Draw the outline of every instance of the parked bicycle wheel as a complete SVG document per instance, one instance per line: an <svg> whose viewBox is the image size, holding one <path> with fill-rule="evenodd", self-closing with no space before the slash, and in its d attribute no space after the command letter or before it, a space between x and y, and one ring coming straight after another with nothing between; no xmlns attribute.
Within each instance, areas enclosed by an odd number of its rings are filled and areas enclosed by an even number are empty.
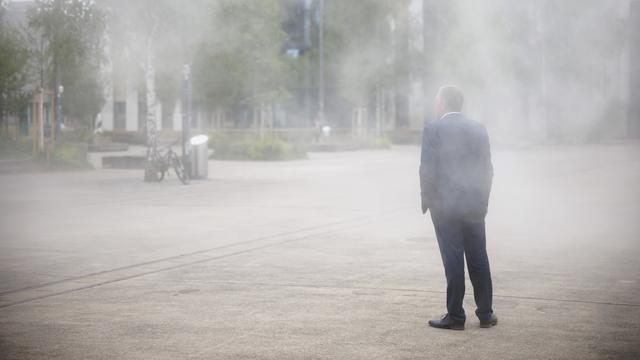
<svg viewBox="0 0 640 360"><path fill-rule="evenodd" d="M158 172L158 180L159 182L163 180L165 176L166 171L165 173L164 169L160 169Z"/></svg>
<svg viewBox="0 0 640 360"><path fill-rule="evenodd" d="M176 174L180 181L184 184L188 184L189 180L189 175L188 175L183 163L179 157L174 153L172 153L170 162Z"/></svg>
<svg viewBox="0 0 640 360"><path fill-rule="evenodd" d="M155 156L148 156L147 161L145 165L145 181L152 182L159 182L163 180L165 174L165 170L161 163L163 161Z"/></svg>

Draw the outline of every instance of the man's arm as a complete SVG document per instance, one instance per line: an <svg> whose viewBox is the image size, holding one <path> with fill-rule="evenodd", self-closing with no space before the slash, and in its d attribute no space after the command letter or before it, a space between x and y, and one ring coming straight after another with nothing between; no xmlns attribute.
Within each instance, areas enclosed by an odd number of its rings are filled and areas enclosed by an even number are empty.
<svg viewBox="0 0 640 360"><path fill-rule="evenodd" d="M483 188L485 196L487 200L487 206L492 186L493 172L493 167L491 157L490 142L487 130L483 126L483 132L481 142L481 147L480 151L481 157L483 163L484 179L484 188Z"/></svg>
<svg viewBox="0 0 640 360"><path fill-rule="evenodd" d="M437 145L435 129L432 126L426 125L423 131L421 157L420 169L419 169L421 193L422 207L423 214L425 214L432 204L435 193L437 164Z"/></svg>

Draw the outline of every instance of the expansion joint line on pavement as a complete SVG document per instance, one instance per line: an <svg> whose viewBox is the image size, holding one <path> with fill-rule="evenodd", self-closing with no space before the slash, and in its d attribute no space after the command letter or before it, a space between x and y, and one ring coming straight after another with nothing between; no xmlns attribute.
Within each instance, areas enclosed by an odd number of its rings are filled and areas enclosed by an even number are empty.
<svg viewBox="0 0 640 360"><path fill-rule="evenodd" d="M299 288L316 289L339 290L377 291L401 292L416 293L441 294L446 294L446 291L438 290L407 288L380 287L370 286L352 286L330 285L305 284L297 283L276 283L244 281L206 281L207 284L238 285L247 286L247 285L265 287L282 287ZM632 303L625 303L590 300L570 299L547 297L523 296L511 295L493 294L494 298L525 300L552 302L559 302L596 305L632 307L636 307L640 308L640 304Z"/></svg>
<svg viewBox="0 0 640 360"><path fill-rule="evenodd" d="M26 287L4 291L0 292L0 296L24 291L37 289L66 282L78 280L119 271L126 270L182 258L228 248L240 245L244 245L258 242L280 237L299 234L302 233L322 229L333 226L360 221L367 218L363 216L347 220L329 223L311 227L290 231L278 233L247 240L199 250L187 253L166 257L148 261L106 270L70 277L59 280L48 282Z"/></svg>
<svg viewBox="0 0 640 360"><path fill-rule="evenodd" d="M346 220L334 222L302 229L275 234L212 248L200 250L185 254L163 258L122 267L63 279L56 281L7 291L0 293L0 309L83 290L123 281L161 272L173 270L248 253L285 244L302 241L313 238L317 238L336 233L354 226L359 223L362 225L375 220L383 216L389 216L407 208L403 207L371 215L361 216ZM20 300L1 303L2 297L37 290L52 286L69 283L122 271L133 270L147 266L151 266L181 259L187 259L185 262L169 266L162 266L158 268L87 284L60 291L56 291L37 296L31 296ZM269 243L219 255L189 261L188 258L214 251L245 245L249 245L292 235L296 236L294 238ZM307 232L313 232L305 235L299 235ZM331 230L317 232L328 228Z"/></svg>

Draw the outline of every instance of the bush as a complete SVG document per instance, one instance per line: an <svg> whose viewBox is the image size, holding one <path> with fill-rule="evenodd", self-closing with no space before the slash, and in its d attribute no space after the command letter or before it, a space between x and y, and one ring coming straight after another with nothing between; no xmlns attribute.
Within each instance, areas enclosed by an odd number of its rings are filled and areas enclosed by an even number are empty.
<svg viewBox="0 0 640 360"><path fill-rule="evenodd" d="M306 153L292 144L284 141L275 137L266 137L261 140L257 140L249 145L247 152L250 159L255 160L292 160L306 157Z"/></svg>
<svg viewBox="0 0 640 360"><path fill-rule="evenodd" d="M248 156L245 149L249 146L250 140L240 136L235 136L231 134L213 133L209 139L209 147L215 150L212 158L220 159L235 160L246 159Z"/></svg>
<svg viewBox="0 0 640 360"><path fill-rule="evenodd" d="M372 143L371 146L376 149L390 149L392 145L391 141L388 137L384 136L380 136L380 137L375 138Z"/></svg>
<svg viewBox="0 0 640 360"><path fill-rule="evenodd" d="M388 137L384 136L380 136L378 137L374 137L368 138L362 141L355 144L355 149L361 149L365 150L366 149L373 150L386 149L390 149L392 145L391 141Z"/></svg>
<svg viewBox="0 0 640 360"><path fill-rule="evenodd" d="M74 170L91 169L92 167L88 161L87 157L88 147L86 143L58 143L52 154L50 163L52 168L63 170Z"/></svg>
<svg viewBox="0 0 640 360"><path fill-rule="evenodd" d="M222 134L217 133L210 137L210 147L214 149L214 153L211 158L229 160L246 160L275 161L301 159L306 157L306 151L302 146L285 141L275 136L269 135L261 139L255 136L240 135Z"/></svg>
<svg viewBox="0 0 640 360"><path fill-rule="evenodd" d="M94 136L93 132L91 130L84 128L76 129L71 131L67 131L63 132L60 140L70 143L90 143Z"/></svg>
<svg viewBox="0 0 640 360"><path fill-rule="evenodd" d="M32 140L28 138L11 139L11 138L4 136L0 136L0 158L30 158L32 154Z"/></svg>
<svg viewBox="0 0 640 360"><path fill-rule="evenodd" d="M49 161L47 161L47 156L46 152L38 154L34 156L33 151L33 140L29 138L10 139L0 136L0 158L15 160L19 160L28 161L35 166L35 169L46 170L80 170L92 168L87 158L88 152L88 145L83 142L71 142L66 139L57 143Z"/></svg>

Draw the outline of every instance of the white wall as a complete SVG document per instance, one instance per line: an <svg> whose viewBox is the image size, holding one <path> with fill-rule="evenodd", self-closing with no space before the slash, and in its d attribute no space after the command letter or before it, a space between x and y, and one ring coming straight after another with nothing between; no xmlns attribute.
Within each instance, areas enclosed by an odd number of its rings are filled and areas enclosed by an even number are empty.
<svg viewBox="0 0 640 360"><path fill-rule="evenodd" d="M127 86L126 103L126 131L138 131L138 92L133 85L133 82L128 81Z"/></svg>
<svg viewBox="0 0 640 360"><path fill-rule="evenodd" d="M113 88L110 82L105 88L105 103L101 112L99 115L100 119L102 122L102 129L105 131L113 131L114 127L114 109Z"/></svg>
<svg viewBox="0 0 640 360"><path fill-rule="evenodd" d="M173 130L177 131L181 131L182 129L182 108L181 103L182 102L178 101L174 109L173 114Z"/></svg>

